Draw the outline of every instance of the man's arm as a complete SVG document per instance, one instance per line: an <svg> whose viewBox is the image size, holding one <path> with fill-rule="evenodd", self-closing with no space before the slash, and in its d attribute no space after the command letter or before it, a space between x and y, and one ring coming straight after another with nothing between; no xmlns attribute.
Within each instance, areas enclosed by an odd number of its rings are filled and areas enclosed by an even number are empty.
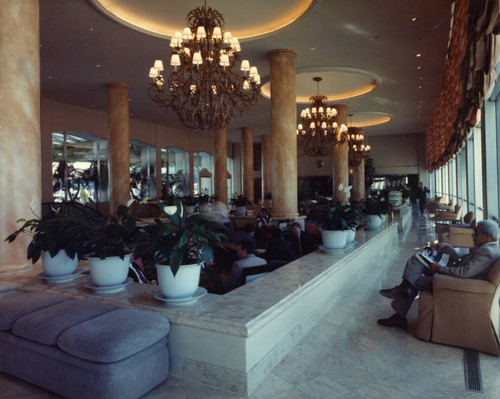
<svg viewBox="0 0 500 399"><path fill-rule="evenodd" d="M479 248L455 265L448 267L439 266L438 273L445 274L461 278L472 278L479 275L491 266L495 259L487 249L483 248Z"/></svg>

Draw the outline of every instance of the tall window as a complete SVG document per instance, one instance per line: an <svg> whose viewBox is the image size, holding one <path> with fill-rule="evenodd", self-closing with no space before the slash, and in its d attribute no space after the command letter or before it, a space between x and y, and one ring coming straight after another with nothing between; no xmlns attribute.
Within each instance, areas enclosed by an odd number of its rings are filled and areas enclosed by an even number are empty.
<svg viewBox="0 0 500 399"><path fill-rule="evenodd" d="M139 141L130 141L129 149L130 153L130 184L131 198L137 199L152 198L156 198L156 151L155 147Z"/></svg>
<svg viewBox="0 0 500 399"><path fill-rule="evenodd" d="M233 192L234 194L233 186L234 166L234 162L232 158L227 157L227 170L228 174L227 187L227 197L228 199L232 198Z"/></svg>
<svg viewBox="0 0 500 399"><path fill-rule="evenodd" d="M186 196L190 194L189 177L189 152L176 147L161 148L161 151L162 197L165 198L170 195L179 196Z"/></svg>
<svg viewBox="0 0 500 399"><path fill-rule="evenodd" d="M198 152L193 154L194 164L194 195L207 195L211 196L213 192L213 170L214 164L213 155L205 152Z"/></svg>
<svg viewBox="0 0 500 399"><path fill-rule="evenodd" d="M53 198L55 202L79 201L83 203L92 202L104 202L108 200L108 141L84 132L52 132L52 168Z"/></svg>

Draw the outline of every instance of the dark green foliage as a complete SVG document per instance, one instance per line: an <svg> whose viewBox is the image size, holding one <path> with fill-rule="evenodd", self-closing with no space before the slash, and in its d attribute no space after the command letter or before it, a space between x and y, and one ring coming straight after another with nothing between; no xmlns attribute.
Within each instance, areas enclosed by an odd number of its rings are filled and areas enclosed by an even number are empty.
<svg viewBox="0 0 500 399"><path fill-rule="evenodd" d="M85 218L80 215L73 214L71 210L67 208L58 210L54 217L48 218L19 219L17 222L24 222L24 224L16 231L8 236L5 240L10 243L14 241L19 234L27 234L33 237L27 249L27 258L32 260L33 263L37 262L41 255L42 251L48 251L53 258L60 250L64 250L70 258L74 258L75 254L81 259L83 256L85 243L89 240L90 235L92 231L92 224Z"/></svg>

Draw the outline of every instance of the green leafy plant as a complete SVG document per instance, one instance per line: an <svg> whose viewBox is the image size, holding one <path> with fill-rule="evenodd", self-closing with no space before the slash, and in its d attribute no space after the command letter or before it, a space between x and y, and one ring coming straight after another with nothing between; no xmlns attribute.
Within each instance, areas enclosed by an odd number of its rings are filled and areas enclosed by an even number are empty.
<svg viewBox="0 0 500 399"><path fill-rule="evenodd" d="M76 254L81 259L83 256L85 244L88 240L93 227L90 221L83 216L74 214L68 209L61 208L56 212L54 217L48 218L42 218L34 214L36 217L28 220L24 219L20 219L16 222L24 224L18 230L8 236L4 241L12 242L17 238L19 234L27 234L33 236L27 250L27 258L32 260L33 264L37 262L41 255L42 251L49 252L53 258L60 250L64 250L69 257L73 259Z"/></svg>
<svg viewBox="0 0 500 399"><path fill-rule="evenodd" d="M135 248L146 240L145 231L137 226L137 219L130 214L128 206L120 205L117 211L117 217L112 216L106 225L98 227L92 231L92 237L86 248L87 256L98 257L102 259L113 256L119 256L122 260L125 255L133 252Z"/></svg>
<svg viewBox="0 0 500 399"><path fill-rule="evenodd" d="M382 196L374 195L370 195L365 199L361 200L361 205L363 213L369 215L377 215L379 216L383 214L389 214L392 210L392 205Z"/></svg>
<svg viewBox="0 0 500 399"><path fill-rule="evenodd" d="M232 197L230 202L234 205L237 206L242 206L253 205L252 202L247 199L244 195L240 194L241 195L236 195Z"/></svg>
<svg viewBox="0 0 500 399"><path fill-rule="evenodd" d="M213 248L222 247L222 241L226 236L229 230L220 223L210 220L201 214L187 215L180 200L175 198L173 206L160 205L163 216L166 218L166 222L156 218L154 225L148 226L147 230L150 245L155 255L154 262L158 264L170 265L174 277L182 264L204 263L208 264L213 258Z"/></svg>

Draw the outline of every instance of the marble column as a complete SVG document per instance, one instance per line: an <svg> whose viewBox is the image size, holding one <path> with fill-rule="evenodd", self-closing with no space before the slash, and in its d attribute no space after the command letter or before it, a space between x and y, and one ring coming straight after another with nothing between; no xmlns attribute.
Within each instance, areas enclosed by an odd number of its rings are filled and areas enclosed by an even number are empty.
<svg viewBox="0 0 500 399"><path fill-rule="evenodd" d="M344 204L347 200L345 193L337 190L341 182L345 188L349 185L348 147L347 139L343 144L334 144L333 159L333 193L334 201L338 201ZM348 125L348 109L347 105L340 104L332 106L337 110L336 120L339 128L343 124Z"/></svg>
<svg viewBox="0 0 500 399"><path fill-rule="evenodd" d="M120 204L126 204L130 198L130 166L129 143L129 86L123 83L112 82L108 84L108 121L109 137L108 146L110 177L110 187L109 214L115 214Z"/></svg>
<svg viewBox="0 0 500 399"><path fill-rule="evenodd" d="M214 189L215 199L227 204L228 203L227 192L227 139L226 128L214 132Z"/></svg>
<svg viewBox="0 0 500 399"><path fill-rule="evenodd" d="M41 215L41 139L40 106L39 1L3 0L0 6L0 162L1 169L0 178L0 274L20 271L23 268L32 269L31 262L27 260L27 249L32 237L25 235L20 236L12 243L8 243L3 240L22 225L15 222L22 217L28 219Z"/></svg>
<svg viewBox="0 0 500 399"><path fill-rule="evenodd" d="M293 50L285 49L276 49L267 54L270 61L271 83L271 116L272 158L273 170L272 181L273 219L292 219L298 216L297 197L297 156L296 119L296 91L295 87L296 73L296 54Z"/></svg>
<svg viewBox="0 0 500 399"><path fill-rule="evenodd" d="M352 199L358 201L365 197L365 162L363 158L359 164L353 167L353 174L354 180L353 178ZM364 136L364 129L358 128L356 133Z"/></svg>
<svg viewBox="0 0 500 399"><path fill-rule="evenodd" d="M272 139L271 135L261 135L262 143L262 161L263 191L263 195L268 193L272 193L272 147L271 143Z"/></svg>
<svg viewBox="0 0 500 399"><path fill-rule="evenodd" d="M253 127L245 127L241 129L242 137L242 145L243 167L243 194L249 201L253 202L255 201L254 194L254 162L253 139Z"/></svg>

